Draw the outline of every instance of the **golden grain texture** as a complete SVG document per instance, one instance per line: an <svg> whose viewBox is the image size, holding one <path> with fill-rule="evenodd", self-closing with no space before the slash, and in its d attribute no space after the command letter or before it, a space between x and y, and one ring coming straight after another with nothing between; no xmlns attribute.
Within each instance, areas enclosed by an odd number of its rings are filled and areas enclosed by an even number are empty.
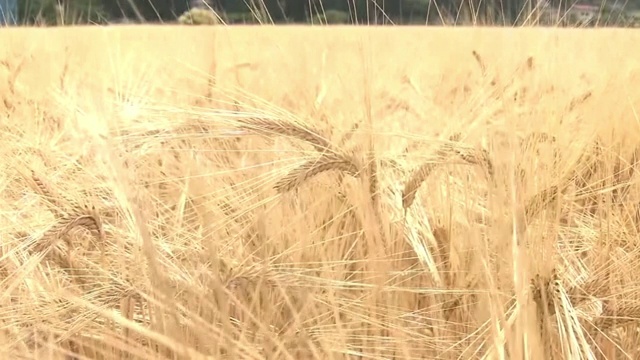
<svg viewBox="0 0 640 360"><path fill-rule="evenodd" d="M639 35L621 30L363 28L247 27L175 28L161 27L3 29L0 53L0 139L2 202L0 262L0 353L8 358L149 359L425 359L611 359L640 357L640 336L637 332L640 211L636 169L640 142L636 116L640 95L634 88L640 69L632 54Z"/></svg>

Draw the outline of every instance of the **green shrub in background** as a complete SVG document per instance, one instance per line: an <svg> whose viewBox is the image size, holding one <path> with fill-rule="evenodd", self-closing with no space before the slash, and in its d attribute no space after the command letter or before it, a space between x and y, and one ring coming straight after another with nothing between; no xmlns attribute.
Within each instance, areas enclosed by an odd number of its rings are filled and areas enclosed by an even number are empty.
<svg viewBox="0 0 640 360"><path fill-rule="evenodd" d="M106 16L101 0L76 0L64 2L57 0L18 0L18 16L20 23L24 24L55 25L87 23L106 23Z"/></svg>
<svg viewBox="0 0 640 360"><path fill-rule="evenodd" d="M185 12L180 16L178 20L180 24L189 25L214 25L219 24L219 19L217 15L212 11L208 9L194 8L190 10Z"/></svg>

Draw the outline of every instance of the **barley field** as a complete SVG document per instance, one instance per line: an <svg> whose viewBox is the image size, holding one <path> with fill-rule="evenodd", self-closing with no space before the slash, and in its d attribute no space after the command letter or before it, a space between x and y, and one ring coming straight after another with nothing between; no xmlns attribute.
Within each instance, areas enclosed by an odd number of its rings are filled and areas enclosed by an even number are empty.
<svg viewBox="0 0 640 360"><path fill-rule="evenodd" d="M0 221L0 358L14 359L640 359L640 282L634 277L640 274L640 187L637 183L640 151L638 32L626 30L250 26L244 27L119 26L42 29L4 29L0 35L0 179L2 210Z"/></svg>

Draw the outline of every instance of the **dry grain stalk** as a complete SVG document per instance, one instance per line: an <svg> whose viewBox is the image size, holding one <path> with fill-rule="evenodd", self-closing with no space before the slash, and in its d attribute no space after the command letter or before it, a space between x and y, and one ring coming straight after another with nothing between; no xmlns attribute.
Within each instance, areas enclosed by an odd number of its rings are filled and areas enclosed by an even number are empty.
<svg viewBox="0 0 640 360"><path fill-rule="evenodd" d="M68 242L68 236L71 231L78 227L84 228L91 232L98 239L98 245L103 256L105 253L105 235L101 217L95 207L82 206L78 202L66 198L56 193L42 177L38 176L34 170L31 170L31 179L35 186L35 190L51 205L50 208L58 220L57 224L43 235L39 244L37 244L34 250L40 252L49 252L59 239L64 239ZM71 244L67 243L69 251L72 249Z"/></svg>
<svg viewBox="0 0 640 360"><path fill-rule="evenodd" d="M633 152L630 159L627 163L626 167L623 170L623 162L621 156L617 157L613 171L613 176L614 178L612 194L615 202L622 204L630 191L632 183L631 180L638 167L640 151L640 147L636 147Z"/></svg>
<svg viewBox="0 0 640 360"><path fill-rule="evenodd" d="M421 185L429 176L433 171L439 164L435 163L425 163L415 170L409 179L405 184L403 192L402 204L404 209L408 209L413 203L418 190Z"/></svg>
<svg viewBox="0 0 640 360"><path fill-rule="evenodd" d="M611 303L607 303L601 315L594 319L594 326L600 331L612 330L618 327L623 326L629 323L640 319L640 305L634 304L628 304L612 305Z"/></svg>
<svg viewBox="0 0 640 360"><path fill-rule="evenodd" d="M530 280L530 286L532 297L538 307L539 314L546 317L556 314L557 310L555 306L556 303L561 304L561 302L557 301L560 297L561 280L554 267L549 277L543 277L538 274L536 274L534 278Z"/></svg>
<svg viewBox="0 0 640 360"><path fill-rule="evenodd" d="M344 157L331 155L323 155L316 159L308 161L290 172L277 182L274 188L280 193L287 192L302 185L307 180L321 173L333 170L337 170L357 178L361 170L349 159Z"/></svg>
<svg viewBox="0 0 640 360"><path fill-rule="evenodd" d="M332 170L339 170L339 181L343 182L343 173L356 177L361 174L361 169L356 164L355 158L336 148L317 130L307 126L280 120L271 119L249 118L241 121L243 127L255 131L272 135L274 133L296 138L307 142L323 155L313 160L308 161L292 171L277 182L274 187L280 194L296 188L309 179L321 173ZM367 174L369 182L369 192L375 207L379 202L378 189L379 185L378 174L378 165L372 151L367 153ZM341 139L341 144L349 140L358 128L358 123Z"/></svg>
<svg viewBox="0 0 640 360"><path fill-rule="evenodd" d="M484 61L480 55L475 49L474 51L473 49L472 54L481 71L482 76L485 76L487 71L487 67Z"/></svg>
<svg viewBox="0 0 640 360"><path fill-rule="evenodd" d="M63 217L69 213L65 210L70 206L75 209L79 209L82 207L75 201L67 198L57 193L48 183L45 179L37 175L35 171L31 169L31 173L30 177L33 184L35 185L34 188L38 193L49 205L49 207L56 217Z"/></svg>
<svg viewBox="0 0 640 360"><path fill-rule="evenodd" d="M314 129L307 125L303 125L292 122L274 119L254 118L240 119L241 127L246 129L267 135L272 135L277 134L294 138L307 142L317 150L322 153L328 152L333 153L337 152L333 145L316 129Z"/></svg>
<svg viewBox="0 0 640 360"><path fill-rule="evenodd" d="M491 178L494 174L494 168L492 163L486 150L476 151L472 151L453 146L450 144L445 144L437 151L438 155L444 157L451 154L458 155L467 165L478 165L483 166ZM422 184L441 163L429 162L423 164L413 172L409 179L405 184L403 192L402 204L404 209L409 208L414 202L417 191ZM454 134L451 139L458 139L460 135Z"/></svg>
<svg viewBox="0 0 640 360"><path fill-rule="evenodd" d="M568 112L569 112L573 111L576 107L582 104L588 100L592 95L593 94L589 91L586 92L572 99L567 108Z"/></svg>
<svg viewBox="0 0 640 360"><path fill-rule="evenodd" d="M544 132L534 132L529 134L523 138L520 142L520 150L522 154L526 153L529 149L535 150L536 154L539 155L539 151L536 145L547 142L553 144L557 141L555 137ZM519 179L523 182L526 177L526 170L518 163L516 173ZM553 169L556 169L559 159L559 154L557 148L554 147L553 152Z"/></svg>
<svg viewBox="0 0 640 360"><path fill-rule="evenodd" d="M50 251L56 244L61 239L65 241L69 251L73 245L69 242L68 237L71 231L77 228L84 228L93 234L97 240L103 254L104 250L105 235L101 220L95 208L91 208L85 207L82 212L77 212L60 220L56 225L47 231L36 245L33 250L37 252L45 253Z"/></svg>
<svg viewBox="0 0 640 360"><path fill-rule="evenodd" d="M452 289L454 279L451 268L451 239L449 230L441 226L433 228L433 235L435 240L436 246L434 253L437 260L437 268L446 289ZM454 294L452 298L441 301L443 314L447 320L450 320L454 311L462 307L463 299L467 294Z"/></svg>
<svg viewBox="0 0 640 360"><path fill-rule="evenodd" d="M62 219L51 229L44 234L35 245L32 251L43 254L46 258L52 252L56 263L61 267L68 270L74 280L78 281L80 285L84 284L83 278L80 273L84 267L79 265L73 260L72 255L74 246L69 233L78 228L84 228L94 235L97 240L103 260L105 252L104 236L104 232L101 221L94 209L87 209L86 213L82 214L77 214ZM66 257L57 251L56 246L59 240L65 241L67 249Z"/></svg>
<svg viewBox="0 0 640 360"><path fill-rule="evenodd" d="M555 358L552 354L554 341L552 337L553 331L551 325L555 322L552 318L554 315L562 311L563 307L561 299L562 284L555 267L549 276L542 277L538 273L530 282L530 289L532 298L536 305L539 335L543 342L545 354L547 358Z"/></svg>
<svg viewBox="0 0 640 360"><path fill-rule="evenodd" d="M369 160L368 168L367 166L368 171L369 185L369 192L375 208L377 209L378 205L380 201L379 187L378 170L378 164L376 159L374 155L371 155Z"/></svg>
<svg viewBox="0 0 640 360"><path fill-rule="evenodd" d="M584 195L593 192L594 188L602 181L594 181L594 179L599 170L603 167L603 161L601 157L603 153L603 149L600 138L598 136L591 147L592 148L581 155L578 165L582 166L581 168L577 168L573 171L572 176L569 181L575 184L578 191ZM594 193L590 195L586 196L581 204L583 208L592 213L597 209L600 200L600 196Z"/></svg>
<svg viewBox="0 0 640 360"><path fill-rule="evenodd" d="M533 132L524 137L520 142L520 147L521 151L524 151L528 148L534 147L538 144L547 142L552 144L556 142L556 137L545 132Z"/></svg>
<svg viewBox="0 0 640 360"><path fill-rule="evenodd" d="M493 163L490 158L489 152L485 149L481 149L479 150L457 144L461 139L461 133L457 132L449 137L449 143L443 144L437 152L439 156L445 158L453 154L457 155L469 164L483 166L489 177L493 179L494 173L494 168Z"/></svg>
<svg viewBox="0 0 640 360"><path fill-rule="evenodd" d="M550 276L542 278L538 273L530 282L530 286L533 299L537 305L540 324L541 335L546 342L550 341L547 326L552 322L549 318L563 311L563 306L560 300L562 284L557 272L555 268ZM613 301L608 301L604 300L604 308L600 315L595 316L591 322L581 318L581 322L593 339L599 334L610 331L640 319L640 306L634 303L617 304ZM586 297L579 295L579 293L586 293L601 299L607 295L601 291L603 279L594 279L585 284L585 289L572 288L567 291L567 295L572 306L576 306L585 301Z"/></svg>
<svg viewBox="0 0 640 360"><path fill-rule="evenodd" d="M577 183L585 186L593 177L599 164L598 154L601 148L599 139L597 139L593 147L593 151L585 153L581 156L575 168L571 171L560 181L558 185L553 185L548 188L543 190L530 198L525 204L524 211L527 221L531 219L557 199L558 196L573 183ZM581 172L579 167L582 162L587 162L585 167Z"/></svg>
<svg viewBox="0 0 640 360"><path fill-rule="evenodd" d="M515 71L509 78L509 82L500 86L500 88L495 89L493 95L496 96L500 96L504 95L507 90L511 87L516 79L521 77L523 71L529 71L533 70L534 66L534 61L533 57L528 57L524 64L519 66ZM477 51L473 50L472 54L481 71L482 77L486 77L488 73L486 64L481 56ZM515 101L516 101L523 96L519 95L526 93L526 88L521 88L515 91L513 97ZM490 85L493 87L498 86L499 81L496 75L490 82Z"/></svg>
<svg viewBox="0 0 640 360"><path fill-rule="evenodd" d="M558 194L559 190L558 186L552 186L536 194L529 199L526 203L524 212L526 216L526 220L530 220L554 201L557 199Z"/></svg>

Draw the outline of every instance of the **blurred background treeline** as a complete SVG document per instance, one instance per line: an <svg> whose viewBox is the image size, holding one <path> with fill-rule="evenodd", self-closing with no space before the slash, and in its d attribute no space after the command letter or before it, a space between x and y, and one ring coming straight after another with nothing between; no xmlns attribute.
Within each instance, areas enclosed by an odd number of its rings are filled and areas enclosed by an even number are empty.
<svg viewBox="0 0 640 360"><path fill-rule="evenodd" d="M635 26L640 24L640 0L0 0L0 14L6 24L40 25L148 23L175 23L185 14L196 9L214 14L218 23L235 24L253 24L276 23L412 25L420 24L437 25L484 25L503 26L526 25L605 26Z"/></svg>

